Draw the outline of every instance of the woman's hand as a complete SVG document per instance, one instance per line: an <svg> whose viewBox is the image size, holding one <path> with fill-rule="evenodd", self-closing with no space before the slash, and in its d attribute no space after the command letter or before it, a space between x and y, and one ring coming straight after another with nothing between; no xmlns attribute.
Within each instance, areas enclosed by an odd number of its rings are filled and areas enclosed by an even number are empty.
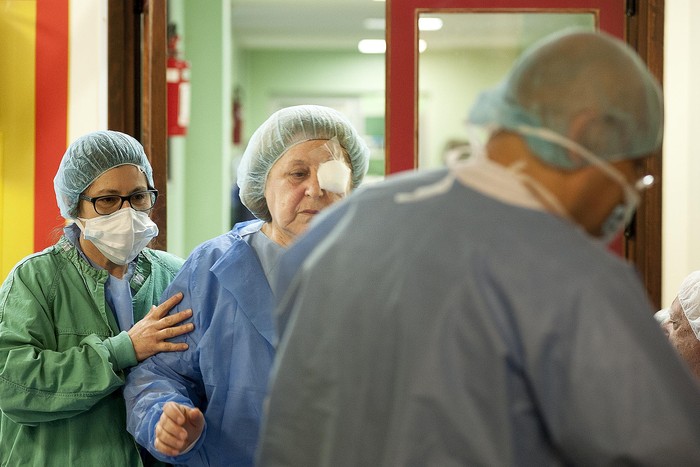
<svg viewBox="0 0 700 467"><path fill-rule="evenodd" d="M201 411L197 408L191 408L187 406L173 402L167 402L163 408L163 412L155 428L155 437L154 446L160 452L168 456L177 456L187 449L199 439L204 427L204 417Z"/></svg>
<svg viewBox="0 0 700 467"><path fill-rule="evenodd" d="M157 353L165 351L186 351L189 346L185 343L168 342L165 340L190 332L195 328L193 323L175 326L192 316L192 309L187 309L167 317L168 312L183 299L183 294L178 292L158 306L153 306L146 316L135 324L128 332L136 354L136 358L140 362Z"/></svg>

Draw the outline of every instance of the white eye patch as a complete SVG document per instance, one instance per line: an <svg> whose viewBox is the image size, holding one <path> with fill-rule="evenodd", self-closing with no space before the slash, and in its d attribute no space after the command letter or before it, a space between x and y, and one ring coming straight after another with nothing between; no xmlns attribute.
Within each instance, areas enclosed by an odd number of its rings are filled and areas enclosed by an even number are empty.
<svg viewBox="0 0 700 467"><path fill-rule="evenodd" d="M330 160L319 165L317 176L320 188L324 190L336 193L345 193L347 189L351 174L350 168L345 164L338 160Z"/></svg>

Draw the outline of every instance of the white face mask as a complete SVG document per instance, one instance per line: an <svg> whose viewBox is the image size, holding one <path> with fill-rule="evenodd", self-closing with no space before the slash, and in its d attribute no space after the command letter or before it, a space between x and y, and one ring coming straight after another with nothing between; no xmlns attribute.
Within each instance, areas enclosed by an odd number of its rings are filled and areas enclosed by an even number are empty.
<svg viewBox="0 0 700 467"><path fill-rule="evenodd" d="M622 187L624 196L623 203L616 205L601 225L601 234L598 239L606 244L615 238L630 222L640 200L639 190L647 188L652 185L654 181L653 176L648 175L639 180L634 187L628 182L624 175L611 164L579 144L548 129L531 127L522 125L514 129L519 133L536 137L556 144L572 151L579 155L590 164L595 166Z"/></svg>
<svg viewBox="0 0 700 467"><path fill-rule="evenodd" d="M76 223L83 233L85 239L91 241L100 252L113 263L120 265L124 265L132 261L138 254L152 239L158 235L158 227L148 216L145 212L135 210L131 208L123 208L109 215L87 219L79 218Z"/></svg>

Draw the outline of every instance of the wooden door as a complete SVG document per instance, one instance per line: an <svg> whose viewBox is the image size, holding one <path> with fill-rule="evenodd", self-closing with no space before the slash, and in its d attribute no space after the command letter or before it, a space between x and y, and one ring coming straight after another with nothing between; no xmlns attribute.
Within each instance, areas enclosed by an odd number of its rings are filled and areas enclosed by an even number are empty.
<svg viewBox="0 0 700 467"><path fill-rule="evenodd" d="M166 81L167 21L166 0L108 0L108 58L109 62L108 93L108 128L132 135L141 142L152 165L155 186L159 191L159 198L152 215L160 231L155 241L155 248L165 249L167 245L167 182Z"/></svg>

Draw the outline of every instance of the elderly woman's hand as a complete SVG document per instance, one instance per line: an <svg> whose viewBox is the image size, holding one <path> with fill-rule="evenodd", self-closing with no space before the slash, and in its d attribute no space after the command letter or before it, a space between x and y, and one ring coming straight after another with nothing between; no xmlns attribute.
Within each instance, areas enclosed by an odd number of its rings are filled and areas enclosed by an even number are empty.
<svg viewBox="0 0 700 467"><path fill-rule="evenodd" d="M154 445L157 450L162 453L169 456L176 456L182 453L198 440L203 430L205 421L202 412L197 408L192 408L171 401L164 405L163 412L155 428L155 438Z"/></svg>
<svg viewBox="0 0 700 467"><path fill-rule="evenodd" d="M183 297L182 293L178 292L158 306L153 306L146 316L135 324L128 332L134 347L136 357L139 362L157 353L165 351L185 351L189 346L185 343L169 342L165 340L190 332L195 328L192 322L177 326L176 325L192 316L192 309L187 309L167 317L170 310L181 301Z"/></svg>

